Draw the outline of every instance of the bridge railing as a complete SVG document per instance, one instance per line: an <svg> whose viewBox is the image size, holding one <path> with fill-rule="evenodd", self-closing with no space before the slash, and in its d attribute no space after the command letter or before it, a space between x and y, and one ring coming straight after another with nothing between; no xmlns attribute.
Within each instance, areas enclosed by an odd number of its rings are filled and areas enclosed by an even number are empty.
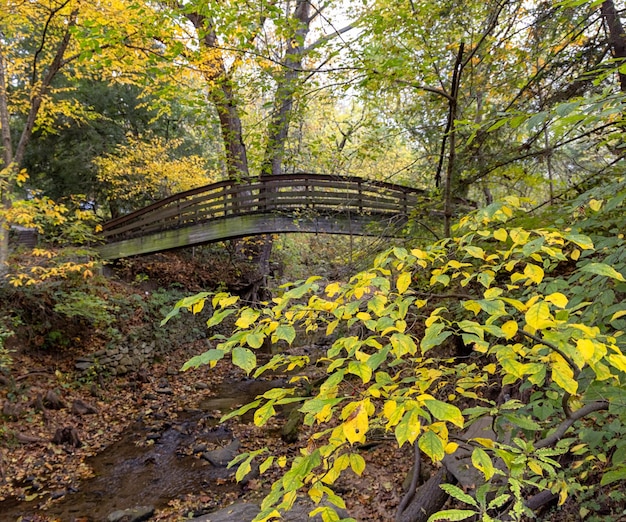
<svg viewBox="0 0 626 522"><path fill-rule="evenodd" d="M292 214L310 211L319 214L338 214L407 215L414 208L423 190L355 177L346 177L317 174L284 174L243 179L239 181L225 180L171 196L127 215L111 220L103 225L103 236L110 242L193 225L212 220L257 213L277 213Z"/></svg>

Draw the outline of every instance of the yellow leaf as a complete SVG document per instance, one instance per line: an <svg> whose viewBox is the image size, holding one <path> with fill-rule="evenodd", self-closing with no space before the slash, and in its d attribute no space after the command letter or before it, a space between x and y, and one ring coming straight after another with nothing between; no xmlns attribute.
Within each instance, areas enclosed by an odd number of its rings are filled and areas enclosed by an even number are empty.
<svg viewBox="0 0 626 522"><path fill-rule="evenodd" d="M495 444L493 440L488 438L475 437L470 440L475 441L487 448L494 448Z"/></svg>
<svg viewBox="0 0 626 522"><path fill-rule="evenodd" d="M623 372L626 372L626 357L622 354L610 354L607 358L611 365Z"/></svg>
<svg viewBox="0 0 626 522"><path fill-rule="evenodd" d="M473 311L476 316L482 309L479 304L475 301L465 301L462 306L468 310Z"/></svg>
<svg viewBox="0 0 626 522"><path fill-rule="evenodd" d="M444 450L446 454L451 454L455 452L458 449L459 445L458 443L454 442L448 442L445 447Z"/></svg>
<svg viewBox="0 0 626 522"><path fill-rule="evenodd" d="M338 319L331 322L327 325L326 332L326 336L330 336L334 331L338 325L339 324L339 320Z"/></svg>
<svg viewBox="0 0 626 522"><path fill-rule="evenodd" d="M505 266L505 270L508 270L506 271L511 272L515 267L517 263L516 259L511 261L509 261Z"/></svg>
<svg viewBox="0 0 626 522"><path fill-rule="evenodd" d="M510 339L515 336L518 330L518 324L515 320L511 320L504 323L501 327L501 328L505 334L505 339L509 340Z"/></svg>
<svg viewBox="0 0 626 522"><path fill-rule="evenodd" d="M343 432L345 436L351 444L359 442L365 442L365 438L369 424L369 418L365 407L360 403L355 410L350 415L343 425Z"/></svg>
<svg viewBox="0 0 626 522"><path fill-rule="evenodd" d="M390 419L392 414L396 411L397 407L397 402L393 400L389 400L385 402L383 409L383 415L388 419Z"/></svg>
<svg viewBox="0 0 626 522"><path fill-rule="evenodd" d="M577 394L578 386L578 382L573 377L573 371L565 361L559 356L554 361L552 371L552 380L560 387L571 395Z"/></svg>
<svg viewBox="0 0 626 522"><path fill-rule="evenodd" d="M543 469L538 465L536 461L531 460L527 462L528 466L535 474L543 476Z"/></svg>
<svg viewBox="0 0 626 522"><path fill-rule="evenodd" d="M503 292L502 288L494 287L493 288L487 289L484 293L484 298L489 300L494 299L501 295Z"/></svg>
<svg viewBox="0 0 626 522"><path fill-rule="evenodd" d="M340 291L340 286L337 282L327 285L325 290L328 297L332 297Z"/></svg>
<svg viewBox="0 0 626 522"><path fill-rule="evenodd" d="M622 310L614 313L610 320L611 321L613 321L625 315L626 315L626 310Z"/></svg>
<svg viewBox="0 0 626 522"><path fill-rule="evenodd" d="M506 230L502 228L498 229L499 230L494 231L493 235L496 240L501 241L503 242L507 240L508 236L508 234Z"/></svg>
<svg viewBox="0 0 626 522"><path fill-rule="evenodd" d="M575 261L576 261L579 259L581 252L579 249L574 249L570 255L571 259Z"/></svg>
<svg viewBox="0 0 626 522"><path fill-rule="evenodd" d="M408 272L404 272L399 276L396 284L398 291L399 294L403 294L409 288L411 281L411 274Z"/></svg>
<svg viewBox="0 0 626 522"><path fill-rule="evenodd" d="M532 305L525 315L525 318L527 325L536 330L540 330L554 325L555 324L552 314L551 316L549 305L543 300Z"/></svg>
<svg viewBox="0 0 626 522"><path fill-rule="evenodd" d="M550 302L559 308L566 308L568 301L567 297L563 294L559 292L555 292L545 297L546 301Z"/></svg>
<svg viewBox="0 0 626 522"><path fill-rule="evenodd" d="M203 309L205 304L205 300L201 298L201 300L197 302L192 305L191 310L193 314L197 314L201 312Z"/></svg>
<svg viewBox="0 0 626 522"><path fill-rule="evenodd" d="M591 199L589 202L589 208L590 208L595 212L599 211L602 206L603 202L602 200Z"/></svg>
<svg viewBox="0 0 626 522"><path fill-rule="evenodd" d="M595 351L595 347L593 341L586 339L579 339L576 343L578 351L585 361L592 359Z"/></svg>
<svg viewBox="0 0 626 522"><path fill-rule="evenodd" d="M478 259L484 259L485 255L485 253L483 249L479 247L471 246L467 246L464 248L467 253L471 256Z"/></svg>
<svg viewBox="0 0 626 522"><path fill-rule="evenodd" d="M544 275L544 270L540 267L536 265L532 264L527 264L524 270L524 275L531 281L537 284L541 283L543 279Z"/></svg>
<svg viewBox="0 0 626 522"><path fill-rule="evenodd" d="M241 312L240 316L235 323L236 326L242 329L247 329L250 325L254 323L261 313L257 311L250 308L246 307Z"/></svg>
<svg viewBox="0 0 626 522"><path fill-rule="evenodd" d="M494 374L497 368L495 364L492 363L485 366L484 369L486 372L492 375Z"/></svg>

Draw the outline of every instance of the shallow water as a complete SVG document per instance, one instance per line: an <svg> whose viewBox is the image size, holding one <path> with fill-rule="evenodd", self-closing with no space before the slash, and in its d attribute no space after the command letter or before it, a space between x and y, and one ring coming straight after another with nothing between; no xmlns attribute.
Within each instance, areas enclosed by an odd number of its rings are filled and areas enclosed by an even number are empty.
<svg viewBox="0 0 626 522"><path fill-rule="evenodd" d="M202 441L215 441L223 437L225 432L220 428L210 429L218 423L215 417L209 413L217 410L224 413L252 400L272 387L285 385L279 381L274 382L246 380L226 382L217 390L217 396L205 400L200 404L197 412L180 415L178 419L170 424L165 423L159 433L139 422L129 427L124 436L99 454L86 460L94 473L94 477L81 482L78 491L69 493L55 502L45 511L38 508L41 499L30 502L10 500L0 503L0 522L14 522L22 515L25 520L37 520L36 514L64 522L71 522L75 520L105 521L110 513L143 505L163 508L173 499L181 498L188 494L203 494L217 506L221 497L228 492L236 491L239 487L233 480L222 480L233 475L234 470L215 467L206 461L190 454L200 432ZM155 443L146 445L146 441L153 438Z"/></svg>

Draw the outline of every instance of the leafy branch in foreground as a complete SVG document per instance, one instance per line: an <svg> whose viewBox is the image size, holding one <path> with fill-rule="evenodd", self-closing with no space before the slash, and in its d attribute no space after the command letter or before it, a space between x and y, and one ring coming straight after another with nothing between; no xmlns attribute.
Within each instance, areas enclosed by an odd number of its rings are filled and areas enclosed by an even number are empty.
<svg viewBox="0 0 626 522"><path fill-rule="evenodd" d="M331 488L348 468L360 475L366 467L358 449L377 431L392 432L398 445L413 444L434 463L446 463L468 447L477 481L463 489L445 486L448 494L472 508L435 513L430 520L459 519L478 515L484 520L496 520L499 515L519 519L530 510L524 501L533 491L552 491L562 504L590 472L609 471L611 481L625 478L626 466L620 457L606 468L607 456L600 453L603 426L611 419L623 418L625 358L620 340L625 309L615 311L609 320L595 325L588 313L594 303L579 299L575 287L600 280L619 302L625 280L620 270L597 257L592 239L576 230L528 229L506 225L521 203L511 197L462 219L456 236L423 248L392 248L380 254L369 268L344 283L334 282L324 285L316 277L283 287L283 294L257 308L240 306L235 295L203 293L180 301L166 320L183 308L197 313L210 298L214 311L207 324L211 327L234 315L234 330L229 336L217 335L216 347L186 362L184 369L217 362L229 355L234 364L256 378L268 370L292 372L311 363L308 357L279 353L260 366L254 353L266 343L291 345L300 332L323 331L335 340L319 362L325 363L327 376L309 397L298 397L293 388L274 388L222 420L254 409L254 423L262 427L282 405L297 402L312 433L282 477L274 483L256 520L270 520L294 505L298 493L305 492L316 504L324 500L341 508L344 502ZM570 435L566 430L592 413L605 416L596 420L597 434L592 445L588 427ZM467 437L468 425L486 420L493 426L492 437ZM471 351L470 357L455 357L449 350L453 338ZM564 454L585 456L579 463L564 470L559 459ZM327 502L313 511L327 520L339 520ZM278 463L269 455L261 465L262 472ZM249 467L253 455L239 457Z"/></svg>

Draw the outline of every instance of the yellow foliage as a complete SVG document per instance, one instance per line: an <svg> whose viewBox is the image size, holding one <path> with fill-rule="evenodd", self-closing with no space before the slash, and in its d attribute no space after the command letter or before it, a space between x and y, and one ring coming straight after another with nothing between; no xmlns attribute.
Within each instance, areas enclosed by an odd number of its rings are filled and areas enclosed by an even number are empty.
<svg viewBox="0 0 626 522"><path fill-rule="evenodd" d="M180 144L182 140L166 140L159 137L152 137L148 140L128 136L126 144L118 146L113 153L100 157L94 161L98 171L98 180L106 186L109 200L133 204L150 200L157 200L169 195L214 182L215 178L206 171L203 159L198 156L189 156L182 158L175 158L172 153Z"/></svg>

